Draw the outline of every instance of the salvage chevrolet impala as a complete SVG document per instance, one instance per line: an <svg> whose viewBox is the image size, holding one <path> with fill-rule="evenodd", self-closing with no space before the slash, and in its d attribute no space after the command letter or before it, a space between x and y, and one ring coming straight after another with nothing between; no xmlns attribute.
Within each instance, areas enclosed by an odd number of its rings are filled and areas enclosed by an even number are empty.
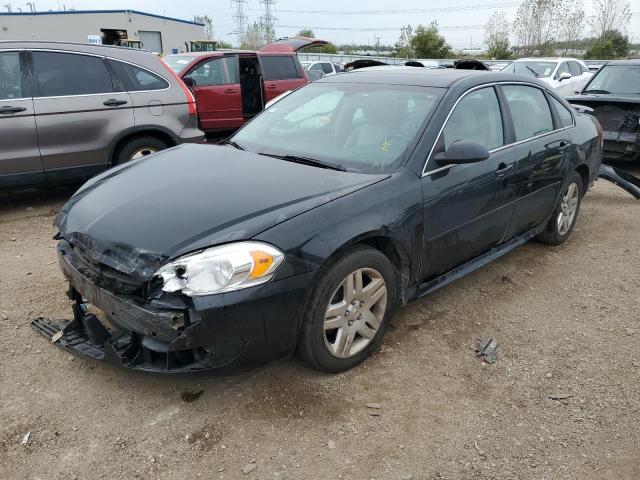
<svg viewBox="0 0 640 480"><path fill-rule="evenodd" d="M187 372L266 362L298 352L309 365L325 372L340 372L358 365L380 345L395 308L453 281L531 239L557 246L568 238L578 218L582 198L597 174L602 155L602 135L594 118L576 112L552 90L536 79L501 73L381 67L326 78L303 87L273 104L221 146L183 145L112 169L85 183L56 216L59 263L69 283L74 315L73 321L35 319L34 328L69 351L133 369L164 372Z"/></svg>

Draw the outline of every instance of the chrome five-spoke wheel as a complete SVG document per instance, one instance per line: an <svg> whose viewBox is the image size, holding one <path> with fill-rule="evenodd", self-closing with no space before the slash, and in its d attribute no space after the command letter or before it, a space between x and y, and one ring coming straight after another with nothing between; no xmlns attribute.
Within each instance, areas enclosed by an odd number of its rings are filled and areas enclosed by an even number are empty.
<svg viewBox="0 0 640 480"><path fill-rule="evenodd" d="M559 235L565 235L570 231L577 212L579 200L579 189L576 183L571 183L568 187L566 192L561 201L559 213L557 217L557 227Z"/></svg>
<svg viewBox="0 0 640 480"><path fill-rule="evenodd" d="M349 358L361 352L375 337L383 321L387 304L387 288L383 277L377 270L369 268L361 268L348 275L333 294L327 307L324 322L324 341L327 348L332 355L339 358Z"/></svg>

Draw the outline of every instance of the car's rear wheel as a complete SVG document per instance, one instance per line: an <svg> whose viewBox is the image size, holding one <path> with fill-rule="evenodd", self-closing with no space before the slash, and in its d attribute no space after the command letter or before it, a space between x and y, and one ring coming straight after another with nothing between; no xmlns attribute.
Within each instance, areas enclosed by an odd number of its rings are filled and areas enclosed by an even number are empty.
<svg viewBox="0 0 640 480"><path fill-rule="evenodd" d="M114 165L118 165L130 161L139 159L165 149L169 146L163 141L155 137L149 136L145 136L136 138L124 144L115 155Z"/></svg>
<svg viewBox="0 0 640 480"><path fill-rule="evenodd" d="M583 188L581 176L577 172L573 172L566 183L555 210L544 231L537 236L536 240L544 244L556 246L565 242L572 232L578 218L583 194Z"/></svg>
<svg viewBox="0 0 640 480"><path fill-rule="evenodd" d="M388 258L378 250L367 246L357 246L346 252L323 272L311 295L303 320L299 350L301 357L318 370L333 373L341 372L354 367L366 359L381 343L396 302L396 282L394 270Z"/></svg>

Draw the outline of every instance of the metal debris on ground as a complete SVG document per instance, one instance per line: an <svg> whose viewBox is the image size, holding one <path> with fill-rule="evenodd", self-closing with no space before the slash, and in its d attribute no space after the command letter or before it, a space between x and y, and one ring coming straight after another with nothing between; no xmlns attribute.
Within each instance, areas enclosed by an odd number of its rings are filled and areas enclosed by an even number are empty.
<svg viewBox="0 0 640 480"><path fill-rule="evenodd" d="M51 343L55 343L58 341L63 337L64 333L63 331L59 331L51 337Z"/></svg>
<svg viewBox="0 0 640 480"><path fill-rule="evenodd" d="M377 403L368 403L366 404L367 408L371 409L375 409L377 410L381 409L381 405Z"/></svg>
<svg viewBox="0 0 640 480"><path fill-rule="evenodd" d="M608 165L602 164L597 177L607 180L623 189L640 201L640 178L625 170Z"/></svg>
<svg viewBox="0 0 640 480"><path fill-rule="evenodd" d="M497 342L492 338L488 337L483 339L476 339L475 354L485 362L491 364L495 363L497 360Z"/></svg>
<svg viewBox="0 0 640 480"><path fill-rule="evenodd" d="M26 446L30 441L31 436L31 432L28 432L22 437L21 444Z"/></svg>
<svg viewBox="0 0 640 480"><path fill-rule="evenodd" d="M553 395L549 395L549 398L553 400L565 400L574 397L574 395L572 394L551 394Z"/></svg>

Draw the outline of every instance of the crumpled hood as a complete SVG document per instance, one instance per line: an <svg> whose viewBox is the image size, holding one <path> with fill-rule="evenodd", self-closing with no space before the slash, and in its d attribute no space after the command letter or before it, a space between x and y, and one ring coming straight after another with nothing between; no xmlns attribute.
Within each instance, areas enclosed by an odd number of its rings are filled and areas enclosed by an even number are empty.
<svg viewBox="0 0 640 480"><path fill-rule="evenodd" d="M192 251L228 242L249 239L275 225L318 206L382 180L389 175L370 175L336 171L292 163L231 148L190 144L179 146L107 171L84 184L62 209L55 220L61 236L79 248L85 256L131 276L133 280L146 281L168 260Z"/></svg>

